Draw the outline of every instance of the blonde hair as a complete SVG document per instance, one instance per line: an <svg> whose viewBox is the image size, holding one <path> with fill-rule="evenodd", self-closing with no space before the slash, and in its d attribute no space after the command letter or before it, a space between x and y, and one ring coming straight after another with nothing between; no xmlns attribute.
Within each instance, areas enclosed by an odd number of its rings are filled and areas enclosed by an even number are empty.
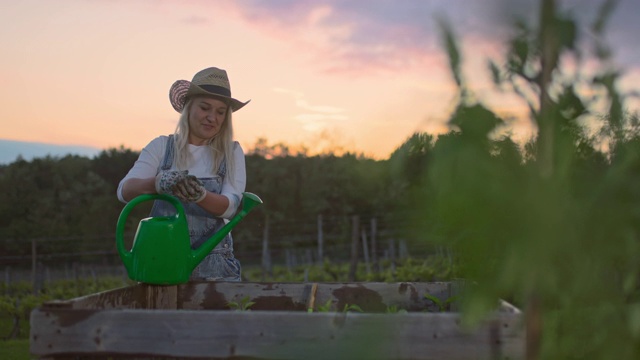
<svg viewBox="0 0 640 360"><path fill-rule="evenodd" d="M213 167L212 172L217 174L221 164L226 159L226 175L232 181L234 180L235 164L233 153L234 148L232 115L232 108L229 106L226 112L226 116L220 130L208 143L213 161ZM191 107L193 103L193 99L188 99L181 113L174 135L174 162L179 170L183 170L188 169L193 160L192 156L188 148L189 130L189 115Z"/></svg>

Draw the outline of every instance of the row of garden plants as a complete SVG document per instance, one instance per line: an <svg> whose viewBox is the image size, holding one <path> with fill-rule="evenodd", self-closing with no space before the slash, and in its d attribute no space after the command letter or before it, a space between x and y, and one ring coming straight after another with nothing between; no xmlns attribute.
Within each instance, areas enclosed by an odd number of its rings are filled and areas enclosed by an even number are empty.
<svg viewBox="0 0 640 360"><path fill-rule="evenodd" d="M307 309L307 313L321 312L319 313L336 312L341 312L345 313L350 312L355 312L362 313L364 312L360 306L356 304L345 304L341 309L336 307L331 298L324 303ZM450 310L450 305L458 299L458 296L452 296L443 300L431 294L424 294L423 297L437 307L437 312L445 312ZM251 311L251 307L256 303L251 301L250 297L246 296L238 301L231 301L227 303L228 309L236 311ZM406 314L408 311L396 305L390 305L385 309L385 313L390 314ZM426 309L422 312L432 312L430 309Z"/></svg>
<svg viewBox="0 0 640 360"><path fill-rule="evenodd" d="M384 260L376 264L367 265L363 263L358 263L355 279L356 281L377 282L422 282L447 281L458 277L458 266L452 257L433 255L422 258L410 257L397 262L393 262L389 260ZM257 282L261 281L280 282L345 282L349 281L350 264L336 262L326 259L322 263L309 266L304 265L292 267L282 266L275 266L270 270L266 270L258 266L243 268L243 280Z"/></svg>

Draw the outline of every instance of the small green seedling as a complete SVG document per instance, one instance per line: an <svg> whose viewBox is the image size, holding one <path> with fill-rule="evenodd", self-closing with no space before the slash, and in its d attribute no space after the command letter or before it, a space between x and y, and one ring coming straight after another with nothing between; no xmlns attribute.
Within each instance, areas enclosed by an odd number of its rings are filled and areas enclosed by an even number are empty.
<svg viewBox="0 0 640 360"><path fill-rule="evenodd" d="M318 307L318 311L321 312L329 312L331 309L332 304L332 300L330 298L326 303Z"/></svg>
<svg viewBox="0 0 640 360"><path fill-rule="evenodd" d="M329 312L331 309L332 304L332 300L330 299L322 305L318 306L316 310L318 312ZM313 308L310 308L306 311L309 313L315 312Z"/></svg>
<svg viewBox="0 0 640 360"><path fill-rule="evenodd" d="M239 303L234 301L228 302L227 305L230 309L238 311L250 311L250 307L256 303L251 301L250 302L250 298L251 297L247 296L243 298L242 298Z"/></svg>
<svg viewBox="0 0 640 360"><path fill-rule="evenodd" d="M354 311L362 313L363 311L358 305L352 304L345 304L344 309L343 307L343 312Z"/></svg>
<svg viewBox="0 0 640 360"><path fill-rule="evenodd" d="M424 297L429 300L433 302L438 308L439 312L443 312L446 311L451 303L457 300L457 296L453 296L449 298L444 301L440 300L441 299L437 297L429 294L425 294Z"/></svg>
<svg viewBox="0 0 640 360"><path fill-rule="evenodd" d="M388 306L386 310L386 313L407 313L407 310L400 308L396 305L390 305L392 306Z"/></svg>

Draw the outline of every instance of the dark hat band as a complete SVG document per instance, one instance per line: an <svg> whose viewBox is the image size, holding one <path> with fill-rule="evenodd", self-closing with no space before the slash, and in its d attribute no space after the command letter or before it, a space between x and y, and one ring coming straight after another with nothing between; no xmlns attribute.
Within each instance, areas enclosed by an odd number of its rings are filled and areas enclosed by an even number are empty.
<svg viewBox="0 0 640 360"><path fill-rule="evenodd" d="M213 85L197 85L197 86L206 91L210 93L219 95L227 97L231 97L231 93L229 89L221 86Z"/></svg>

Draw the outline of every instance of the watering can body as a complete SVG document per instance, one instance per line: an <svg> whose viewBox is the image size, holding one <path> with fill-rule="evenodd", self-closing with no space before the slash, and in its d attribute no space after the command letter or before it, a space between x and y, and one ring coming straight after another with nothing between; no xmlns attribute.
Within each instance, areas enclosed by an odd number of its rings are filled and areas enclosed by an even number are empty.
<svg viewBox="0 0 640 360"><path fill-rule="evenodd" d="M242 210L221 229L217 232L198 249L191 249L188 225L183 207L179 200L172 196L161 194L146 194L138 196L128 203L123 209L118 220L116 231L116 247L130 279L144 283L164 285L180 284L188 281L193 270L204 258L254 206L263 203L256 195L244 192ZM175 216L151 217L142 219L139 224L130 250L126 249L124 243L124 231L128 215L135 206L143 202L153 200L161 200L169 202L176 208Z"/></svg>

